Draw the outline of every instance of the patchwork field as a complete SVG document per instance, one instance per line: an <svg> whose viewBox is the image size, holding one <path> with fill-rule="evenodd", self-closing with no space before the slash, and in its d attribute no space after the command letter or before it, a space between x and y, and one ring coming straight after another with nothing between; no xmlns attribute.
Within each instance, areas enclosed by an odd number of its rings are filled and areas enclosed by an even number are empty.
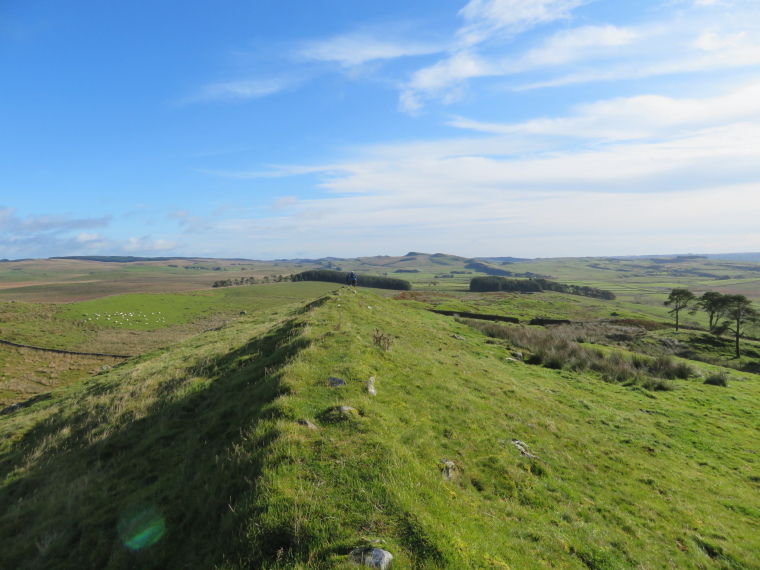
<svg viewBox="0 0 760 570"><path fill-rule="evenodd" d="M397 298L405 303L422 308L502 315L527 320L535 318L565 319L576 321L643 319L669 324L672 319L663 303L672 288L689 287L696 295L708 290L744 295L760 301L760 263L689 257L638 259L601 258L520 260L474 260L451 255L411 252L404 256L267 262L239 260L181 259L124 261L98 261L82 259L30 260L0 263L0 339L45 348L135 356L149 352L240 318L240 311L257 311L314 298L338 286L315 282L271 283L307 269L354 270L361 275L383 275L411 281L414 290ZM29 350L0 345L0 406L14 403L40 392L87 377L111 362L106 359L51 356L51 352L31 358ZM472 277L502 273L551 277L563 283L588 286L615 292L616 300L609 301L549 292L537 294L470 293L469 282ZM686 333L690 337L679 340L708 357L736 367L750 367L755 354L750 350L741 361L730 363L730 341L711 337L705 340L697 333ZM682 316L686 327L706 328L707 316L699 313ZM259 284L214 288L213 284L227 280L238 283L254 278ZM760 331L750 327L749 337L760 338ZM395 296L397 291L378 291L380 295Z"/></svg>

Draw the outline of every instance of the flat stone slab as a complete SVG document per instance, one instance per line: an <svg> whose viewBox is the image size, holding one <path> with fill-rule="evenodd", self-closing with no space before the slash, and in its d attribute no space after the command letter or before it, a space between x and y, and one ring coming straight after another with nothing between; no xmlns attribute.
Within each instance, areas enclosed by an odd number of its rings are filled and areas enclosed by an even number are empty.
<svg viewBox="0 0 760 570"><path fill-rule="evenodd" d="M358 565L384 570L388 569L394 556L389 552L379 548L371 547L362 547L353 550L348 556L348 561Z"/></svg>
<svg viewBox="0 0 760 570"><path fill-rule="evenodd" d="M337 387L346 386L347 382L343 379L332 376L328 378L328 383L330 387Z"/></svg>
<svg viewBox="0 0 760 570"><path fill-rule="evenodd" d="M300 425L308 428L313 430L317 430L318 428L317 426L310 421L305 419L300 419L296 422Z"/></svg>

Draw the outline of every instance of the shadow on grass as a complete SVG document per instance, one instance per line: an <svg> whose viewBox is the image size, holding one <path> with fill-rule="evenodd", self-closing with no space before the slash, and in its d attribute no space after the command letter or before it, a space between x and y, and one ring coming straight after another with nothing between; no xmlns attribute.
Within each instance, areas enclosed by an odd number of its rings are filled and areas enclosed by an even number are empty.
<svg viewBox="0 0 760 570"><path fill-rule="evenodd" d="M180 376L160 385L160 396L141 419L120 417L117 425L110 417L107 402L94 407L84 400L76 411L62 409L27 432L0 461L0 513L0 567L20 569L53 568L67 569L112 568L207 568L251 559L253 553L246 551L246 509L255 490L267 444L279 436L270 423L266 429L258 421L283 414L274 400L285 392L277 370L307 344L292 321L267 334L192 371L209 375L205 387L172 400L172 395L183 386L185 378ZM118 394L119 386L105 384L91 391L91 395ZM49 451L36 451L47 442Z"/></svg>

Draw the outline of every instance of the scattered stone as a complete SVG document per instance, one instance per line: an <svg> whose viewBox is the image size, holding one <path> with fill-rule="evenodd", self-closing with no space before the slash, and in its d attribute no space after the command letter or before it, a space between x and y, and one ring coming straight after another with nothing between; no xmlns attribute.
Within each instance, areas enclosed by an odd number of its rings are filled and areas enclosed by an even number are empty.
<svg viewBox="0 0 760 570"><path fill-rule="evenodd" d="M243 316L247 314L248 313L244 310L240 312L240 315Z"/></svg>
<svg viewBox="0 0 760 570"><path fill-rule="evenodd" d="M518 362L520 362L517 359L508 357L504 359L505 361Z"/></svg>
<svg viewBox="0 0 760 570"><path fill-rule="evenodd" d="M100 367L101 372L102 371L107 371L112 369L112 367L108 365L104 365Z"/></svg>
<svg viewBox="0 0 760 570"><path fill-rule="evenodd" d="M370 377L366 384L367 390L370 396L375 396L377 395L377 391L374 385L375 378L374 377Z"/></svg>
<svg viewBox="0 0 760 570"><path fill-rule="evenodd" d="M299 419L297 422L299 425L304 426L312 430L317 430L318 428L317 426L308 420L304 419Z"/></svg>
<svg viewBox="0 0 760 570"><path fill-rule="evenodd" d="M335 377L330 376L328 379L329 386L334 388L337 387L346 386L347 384L345 380Z"/></svg>
<svg viewBox="0 0 760 570"><path fill-rule="evenodd" d="M327 421L346 421L359 419L360 416L358 410L350 406L336 406L325 411L322 418Z"/></svg>
<svg viewBox="0 0 760 570"><path fill-rule="evenodd" d="M518 351L514 351L510 354L512 354L512 357L518 360L523 360L523 353Z"/></svg>
<svg viewBox="0 0 760 570"><path fill-rule="evenodd" d="M465 337L458 335L454 334L453 337L454 338L458 340L465 340Z"/></svg>
<svg viewBox="0 0 760 570"><path fill-rule="evenodd" d="M391 553L382 549L369 546L355 549L349 553L348 558L349 562L362 566L387 570L390 566L393 556Z"/></svg>
<svg viewBox="0 0 760 570"><path fill-rule="evenodd" d="M454 462L445 458L441 460L441 469L443 477L447 481L452 479L455 476L456 466Z"/></svg>
<svg viewBox="0 0 760 570"><path fill-rule="evenodd" d="M523 442L519 440L513 439L512 444L519 450L522 455L531 459L535 459L541 461L544 463L546 462L537 456L533 454L528 450L528 446Z"/></svg>

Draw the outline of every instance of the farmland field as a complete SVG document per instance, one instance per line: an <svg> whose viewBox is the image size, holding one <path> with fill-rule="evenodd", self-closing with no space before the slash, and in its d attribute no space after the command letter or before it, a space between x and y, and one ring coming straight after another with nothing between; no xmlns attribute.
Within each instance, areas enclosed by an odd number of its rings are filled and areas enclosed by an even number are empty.
<svg viewBox="0 0 760 570"><path fill-rule="evenodd" d="M688 257L619 259L613 258L542 259L511 262L473 260L451 255L411 252L404 256L381 256L351 259L272 261L189 259L156 261L110 262L76 259L30 260L0 263L0 340L53 349L134 356L169 346L178 341L247 317L240 311L255 312L315 298L340 285L320 282L271 283L308 269L353 270L362 275L388 276L411 281L414 290L397 296L398 301L423 308L502 315L526 321L535 318L565 319L581 322L616 319L649 319L669 325L672 319L663 303L672 288L688 287L697 295L709 289L726 294L743 294L756 301L760 300L760 263ZM0 345L0 405L4 405L96 373L101 367L116 364L107 358L62 356L51 353L32 354L30 350ZM549 277L563 283L613 291L617 299L610 301L550 292L535 294L469 292L470 278L489 274L534 275ZM683 324L699 328L708 325L705 314L684 315ZM731 354L726 342L710 347L714 357L725 360ZM259 284L213 287L219 281L240 282L253 278ZM381 296L394 297L399 292L376 290ZM751 330L751 336L760 337L760 332ZM701 347L710 345L695 341Z"/></svg>
<svg viewBox="0 0 760 570"><path fill-rule="evenodd" d="M36 303L8 302L0 304L0 339L24 345L80 352L134 356L172 345L181 340L247 317L240 312L250 314L312 299L336 288L335 284L314 282L292 283L285 282L177 293L133 293L71 303ZM99 371L102 366L111 366L121 361L113 358L55 354L0 344L0 406L12 404L55 387L69 384Z"/></svg>

